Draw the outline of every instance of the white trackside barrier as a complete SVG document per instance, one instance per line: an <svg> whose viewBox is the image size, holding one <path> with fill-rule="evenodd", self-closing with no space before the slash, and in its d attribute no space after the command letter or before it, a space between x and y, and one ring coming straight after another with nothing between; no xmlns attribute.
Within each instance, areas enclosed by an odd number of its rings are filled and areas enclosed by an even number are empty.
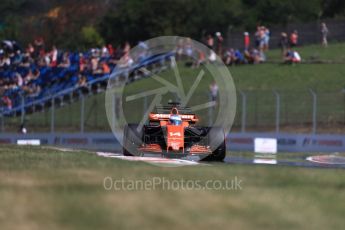
<svg viewBox="0 0 345 230"><path fill-rule="evenodd" d="M277 160L276 156L277 150L277 139L273 138L254 138L254 150L255 154L253 162L257 164L277 164Z"/></svg>

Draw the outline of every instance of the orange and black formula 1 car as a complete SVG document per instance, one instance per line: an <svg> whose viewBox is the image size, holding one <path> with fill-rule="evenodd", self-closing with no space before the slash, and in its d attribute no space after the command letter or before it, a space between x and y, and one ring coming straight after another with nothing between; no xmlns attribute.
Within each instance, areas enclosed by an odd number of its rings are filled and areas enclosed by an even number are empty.
<svg viewBox="0 0 345 230"><path fill-rule="evenodd" d="M222 128L212 127L201 127L196 125L199 119L195 114L191 113L190 108L181 108L178 103L169 103L169 106L156 107L155 111L149 114L149 122L141 127L137 124L129 124L124 128L123 150L123 154L127 156L143 156L146 154L172 158L191 158L199 160L212 161L222 161L225 157L226 153L225 136ZM210 145L214 143L217 143L215 147Z"/></svg>

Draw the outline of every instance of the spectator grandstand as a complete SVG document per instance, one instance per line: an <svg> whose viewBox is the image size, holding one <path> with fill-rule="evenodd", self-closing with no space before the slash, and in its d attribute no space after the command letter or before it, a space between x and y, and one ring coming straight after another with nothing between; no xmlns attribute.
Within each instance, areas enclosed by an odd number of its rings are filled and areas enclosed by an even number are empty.
<svg viewBox="0 0 345 230"><path fill-rule="evenodd" d="M144 54L140 56L140 60L136 60L136 66L129 54L130 47L127 42L123 48L114 49L111 45L105 46L101 48L93 48L85 52L71 52L59 50L54 46L47 53L44 47L44 41L38 38L33 44L29 44L24 51L15 41L5 41L1 42L0 57L0 113L6 115L17 115L41 110L45 107L49 107L53 102L60 105L67 101L71 101L82 94L95 93L99 93L105 89L111 72L116 68L117 74L121 75L126 68L125 73L129 73L128 68L138 68L142 65L149 65L153 62L156 62L169 56L170 54L159 56L148 57ZM131 79L132 76L125 76Z"/></svg>
<svg viewBox="0 0 345 230"><path fill-rule="evenodd" d="M65 52L58 50L54 45L50 51L46 53L42 40L35 41L35 46L29 44L26 50L22 50L15 42L7 41L1 42L0 59L0 84L1 106L2 112L11 111L23 103L27 104L41 98L52 95L65 89L82 86L81 82L86 83L105 76L110 73L119 57L114 52L111 56L109 52L105 53L98 49L93 49L87 52L81 53Z"/></svg>

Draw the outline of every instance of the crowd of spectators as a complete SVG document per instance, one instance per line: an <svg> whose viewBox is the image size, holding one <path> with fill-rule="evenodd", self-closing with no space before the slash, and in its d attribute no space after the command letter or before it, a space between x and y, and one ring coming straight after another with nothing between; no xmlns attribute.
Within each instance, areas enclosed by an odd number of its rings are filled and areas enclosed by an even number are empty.
<svg viewBox="0 0 345 230"><path fill-rule="evenodd" d="M0 108L11 109L20 102L23 95L28 102L32 99L50 94L69 87L85 87L87 82L110 73L112 69L117 65L124 67L129 65L133 62L129 56L130 44L126 43L121 47L115 48L110 45L105 45L100 48L94 48L84 52L72 52L60 50L55 46L47 47L43 38L36 38L33 42L28 44L25 48L20 47L15 41L5 40L1 42L0 47Z"/></svg>
<svg viewBox="0 0 345 230"><path fill-rule="evenodd" d="M257 64L265 61L266 57L265 53L269 48L270 33L268 29L261 25L255 35L255 39L254 47L251 47L250 41L250 37L248 32L244 32L244 49L242 52L240 49L228 48L224 48L224 39L220 31L213 34L207 34L202 42L211 50L205 53L198 49L194 48L191 39L182 39L179 41L175 51L176 53L177 59L181 59L183 55L196 57L192 67L198 67L201 63L210 62L214 62L217 58L217 56L221 58L226 65L251 64Z"/></svg>
<svg viewBox="0 0 345 230"><path fill-rule="evenodd" d="M213 34L207 34L203 40L203 43L211 50L205 53L193 46L191 39L182 39L179 41L175 51L176 53L177 59L181 59L184 55L187 56L192 56L196 59L192 65L192 67L198 67L201 63L210 62L214 62L217 58L217 56L221 58L226 65L251 64L257 64L266 61L266 57L265 53L269 48L270 33L268 29L264 26L260 26L255 34L255 42L252 48L250 42L250 37L248 32L244 32L244 49L242 52L240 49L228 48L224 48L224 39L220 31Z"/></svg>
<svg viewBox="0 0 345 230"><path fill-rule="evenodd" d="M267 61L266 54L270 46L270 36L271 36L269 28L265 26L258 26L257 29L253 35L253 44L251 41L250 33L246 31L243 35L243 45L244 49L234 48L230 47L226 48L223 47L224 39L221 33L217 32L213 34L207 34L202 42L213 52L204 53L199 50L194 50L190 39L180 41L176 49L177 57L180 58L183 54L187 56L197 56L196 60L191 67L198 67L201 63L208 62L212 62L216 60L217 56L221 58L226 65L255 64L263 63ZM282 51L282 59L284 63L297 63L301 61L301 58L296 49L298 45L298 32L295 30L288 35L284 32L281 33L281 38L279 44ZM324 25L322 28L322 33L326 35L328 31ZM323 39L323 44L327 45L327 38ZM197 53L197 55L193 55L193 53Z"/></svg>
<svg viewBox="0 0 345 230"><path fill-rule="evenodd" d="M228 65L249 64L256 64L261 63L266 61L266 56L265 52L270 49L269 48L270 36L270 32L268 28L264 26L258 26L256 31L254 34L254 42L251 47L250 33L246 31L243 35L243 45L244 47L243 52L239 49L230 48L226 49L222 56L224 63Z"/></svg>

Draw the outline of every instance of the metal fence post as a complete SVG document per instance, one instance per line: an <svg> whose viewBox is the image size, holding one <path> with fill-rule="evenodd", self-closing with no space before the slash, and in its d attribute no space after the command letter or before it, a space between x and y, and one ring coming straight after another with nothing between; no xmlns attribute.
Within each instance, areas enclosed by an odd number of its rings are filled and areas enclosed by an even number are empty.
<svg viewBox="0 0 345 230"><path fill-rule="evenodd" d="M245 132L246 126L246 105L247 97L245 93L241 90L238 91L240 92L242 99L242 111L241 126L241 132Z"/></svg>
<svg viewBox="0 0 345 230"><path fill-rule="evenodd" d="M21 125L23 125L25 120L25 99L23 95L21 93Z"/></svg>
<svg viewBox="0 0 345 230"><path fill-rule="evenodd" d="M345 122L345 89L342 90L343 96L343 105L344 107L343 106L344 110L343 121L344 124Z"/></svg>
<svg viewBox="0 0 345 230"><path fill-rule="evenodd" d="M115 124L117 116L116 115L116 97L115 92L113 95L112 93L111 109L112 113L112 117L111 122L112 122L111 126L112 130L115 130L116 125Z"/></svg>
<svg viewBox="0 0 345 230"><path fill-rule="evenodd" d="M84 95L82 93L81 95L81 105L80 116L81 114L80 119L80 132L83 133L84 131L84 123L85 103Z"/></svg>
<svg viewBox="0 0 345 230"><path fill-rule="evenodd" d="M211 106L210 106L208 110L208 114L209 118L208 124L211 128L213 124L213 108L215 107ZM210 93L209 96L209 101L212 102L213 102L213 99Z"/></svg>
<svg viewBox="0 0 345 230"><path fill-rule="evenodd" d="M95 98L95 102L96 102L94 107L95 119L95 123L93 125L97 130L98 124L98 117L99 119L98 112L98 100L96 96Z"/></svg>
<svg viewBox="0 0 345 230"><path fill-rule="evenodd" d="M313 102L312 119L312 133L314 134L316 133L317 125L317 94L311 89L309 89L310 92L313 98Z"/></svg>
<svg viewBox="0 0 345 230"><path fill-rule="evenodd" d="M50 126L51 124L50 130L51 128L51 133L54 133L55 131L55 97L54 97L50 100L52 100L51 103L51 122Z"/></svg>
<svg viewBox="0 0 345 230"><path fill-rule="evenodd" d="M0 114L1 122L1 133L5 132L4 131L4 117L3 113Z"/></svg>
<svg viewBox="0 0 345 230"><path fill-rule="evenodd" d="M275 113L276 119L276 133L279 133L280 129L280 94L275 90L273 91L276 97L276 115Z"/></svg>

